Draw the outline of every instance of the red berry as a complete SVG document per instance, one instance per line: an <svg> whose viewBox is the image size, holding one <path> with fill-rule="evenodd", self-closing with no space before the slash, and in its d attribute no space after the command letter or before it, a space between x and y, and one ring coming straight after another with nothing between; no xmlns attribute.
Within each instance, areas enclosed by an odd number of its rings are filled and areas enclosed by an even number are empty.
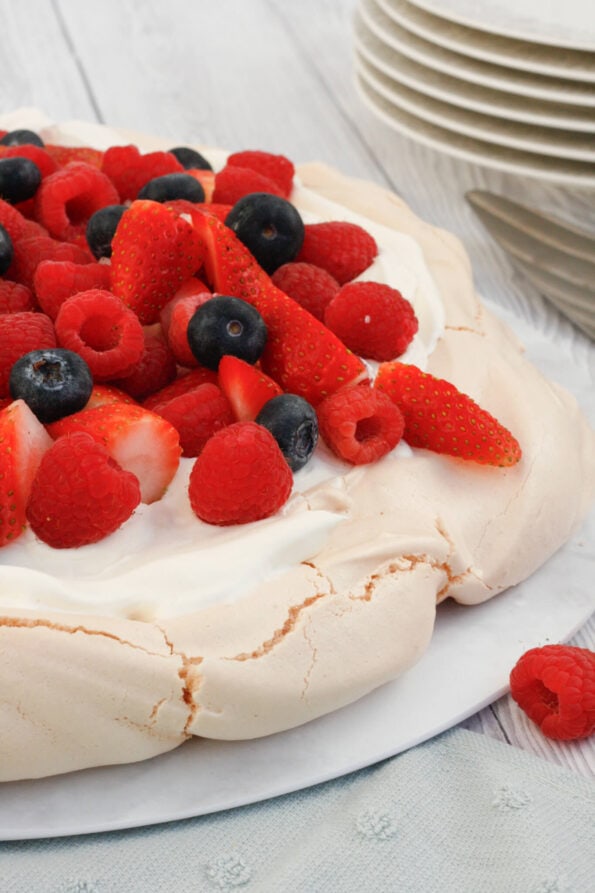
<svg viewBox="0 0 595 893"><path fill-rule="evenodd" d="M65 241L86 243L86 227L90 217L98 210L107 205L117 204L119 200L118 193L108 177L96 167L82 162L73 162L58 170L43 180L36 193L36 219L47 229L51 236Z"/></svg>
<svg viewBox="0 0 595 893"><path fill-rule="evenodd" d="M112 182L119 194L121 202L136 199L139 191L147 182L155 177L171 173L184 171L183 167L173 154L160 151L145 154L141 154L137 147L133 145L109 147L105 152L102 161L102 170Z"/></svg>
<svg viewBox="0 0 595 893"><path fill-rule="evenodd" d="M418 329L418 321L412 306L397 290L387 285L369 281L348 283L341 288L326 307L324 322L343 342L347 347L362 357L382 362L394 359L404 353Z"/></svg>
<svg viewBox="0 0 595 893"><path fill-rule="evenodd" d="M282 197L282 191L273 180L262 174L248 168L228 165L216 174L215 181L215 188L213 194L213 203L234 205L240 198L250 193L259 192L271 193Z"/></svg>
<svg viewBox="0 0 595 893"><path fill-rule="evenodd" d="M228 165L251 169L265 176L277 184L283 197L288 198L292 191L295 172L294 164L285 156L258 150L245 150L230 155L227 161Z"/></svg>
<svg viewBox="0 0 595 893"><path fill-rule="evenodd" d="M367 464L376 461L389 452L399 443L403 433L404 424L402 414L387 396L369 387L359 386L344 389L326 398L317 409L320 433L327 444L340 458L355 465Z"/></svg>
<svg viewBox="0 0 595 893"><path fill-rule="evenodd" d="M9 396L9 382L10 372L14 363L22 356L30 351L45 348L51 348L56 346L56 337L53 323L44 313L26 311L0 315L0 397Z"/></svg>
<svg viewBox="0 0 595 893"><path fill-rule="evenodd" d="M372 236L359 225L341 221L305 224L304 242L296 260L313 264L326 270L342 285L364 272L371 264L378 252L377 244Z"/></svg>
<svg viewBox="0 0 595 893"><path fill-rule="evenodd" d="M237 422L216 433L207 443L193 466L189 482L189 495L192 509L201 520L211 524L228 525L252 522L271 516L283 506L289 497L292 487L292 473L277 443L268 430L254 422Z"/></svg>
<svg viewBox="0 0 595 893"><path fill-rule="evenodd" d="M88 434L80 432L59 438L44 454L33 482L27 508L27 518L35 534L53 548L74 548L97 542L115 531L129 518L140 501L139 482L133 474L122 469L110 456L107 451Z"/></svg>
<svg viewBox="0 0 595 893"><path fill-rule="evenodd" d="M132 403L136 402L128 394L112 385L98 384L94 384L90 397L84 409L91 409L95 407L116 402Z"/></svg>
<svg viewBox="0 0 595 893"><path fill-rule="evenodd" d="M195 389L205 383L217 384L217 373L205 367L199 366L182 375L170 384L151 395L143 401L143 405L148 409L158 411L160 406L187 392Z"/></svg>
<svg viewBox="0 0 595 893"><path fill-rule="evenodd" d="M92 289L72 295L63 303L55 320L56 335L60 346L76 352L86 361L95 381L106 381L130 374L141 357L144 349L143 329L136 315L123 304L121 300L106 290Z"/></svg>
<svg viewBox="0 0 595 893"><path fill-rule="evenodd" d="M155 392L161 390L176 378L177 371L176 360L163 336L144 330L144 348L140 358L135 365L131 373L123 378L116 380L114 384L135 399L140 402Z"/></svg>
<svg viewBox="0 0 595 893"><path fill-rule="evenodd" d="M54 320L57 316L60 308L66 299L79 292L95 288L109 290L111 276L109 264L91 263L81 264L70 261L44 260L39 263L35 271L33 282L35 294L39 304L44 312Z"/></svg>
<svg viewBox="0 0 595 893"><path fill-rule="evenodd" d="M267 401L282 393L282 389L270 378L259 369L239 358L232 355L223 355L218 367L218 380L221 388L232 406L236 421L242 421L254 420Z"/></svg>
<svg viewBox="0 0 595 893"><path fill-rule="evenodd" d="M6 147L0 147L2 157L24 157L35 163L40 171L43 179L55 172L58 166L56 162L44 148L29 144Z"/></svg>
<svg viewBox="0 0 595 893"><path fill-rule="evenodd" d="M207 442L215 433L235 421L229 402L220 388L211 383L203 383L197 387L158 405L154 411L168 421L178 432L184 457L195 457L199 455Z"/></svg>
<svg viewBox="0 0 595 893"><path fill-rule="evenodd" d="M28 221L16 207L0 198L0 223L8 233L13 244L23 237L26 227Z"/></svg>
<svg viewBox="0 0 595 893"><path fill-rule="evenodd" d="M94 261L95 259L87 248L76 244L61 242L48 236L39 235L20 239L14 246L14 253L12 262L7 273L7 278L20 282L30 288L34 289L34 275L38 265L44 260L52 260L69 261L80 264L86 264Z"/></svg>
<svg viewBox="0 0 595 893"><path fill-rule="evenodd" d="M44 147L47 154L57 163L59 167L63 167L71 162L76 161L83 162L101 168L104 152L90 147L70 147L50 144L46 143Z"/></svg>
<svg viewBox="0 0 595 893"><path fill-rule="evenodd" d="M272 281L282 291L298 303L316 318L323 322L325 309L340 288L339 283L325 270L312 264L301 262L291 262L281 266L272 274Z"/></svg>
<svg viewBox="0 0 595 893"><path fill-rule="evenodd" d="M411 446L423 448L464 459L497 466L512 466L521 459L521 448L512 434L488 412L480 407L474 400L447 381L423 372L415 366L391 361L380 366L374 383L375 387L385 392L402 412L405 420L404 438Z"/></svg>
<svg viewBox="0 0 595 893"><path fill-rule="evenodd" d="M31 311L35 310L35 303L32 291L27 286L4 279L0 279L0 313L13 313Z"/></svg>
<svg viewBox="0 0 595 893"><path fill-rule="evenodd" d="M191 368L199 364L188 343L187 331L189 322L197 308L212 298L212 294L200 281L195 279L196 285L190 286L186 283L162 311L162 320L165 313L167 317L166 327L167 331L166 337L170 348L178 363L183 366ZM196 291L190 292L193 287Z"/></svg>
<svg viewBox="0 0 595 893"><path fill-rule="evenodd" d="M595 730L595 653L587 649L565 645L548 645L531 649L521 656L510 674L511 695L528 717L539 726L543 734L552 739L571 740L589 737Z"/></svg>

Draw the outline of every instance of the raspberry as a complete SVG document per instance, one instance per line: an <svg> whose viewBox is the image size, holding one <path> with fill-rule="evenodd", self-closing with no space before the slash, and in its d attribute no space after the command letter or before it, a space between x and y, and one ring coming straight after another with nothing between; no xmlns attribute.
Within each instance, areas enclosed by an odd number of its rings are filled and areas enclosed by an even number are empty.
<svg viewBox="0 0 595 893"><path fill-rule="evenodd" d="M75 548L96 542L115 531L129 518L140 501L140 491L138 479L131 472L125 471L109 456L108 452L87 433L77 432L60 438L44 453L32 485L26 513L32 529L39 538L54 548Z"/></svg>
<svg viewBox="0 0 595 893"><path fill-rule="evenodd" d="M118 203L118 193L108 177L96 167L82 162L71 162L43 180L36 194L36 218L49 232L53 237L66 241L73 242L79 241L86 245L86 228L89 218L102 207Z"/></svg>
<svg viewBox="0 0 595 893"><path fill-rule="evenodd" d="M292 191L295 168L292 162L285 156L257 150L247 150L235 153L228 157L227 164L233 166L237 166L253 170L265 176L277 184L283 197L288 198Z"/></svg>
<svg viewBox="0 0 595 893"><path fill-rule="evenodd" d="M125 306L121 300L106 290L93 289L70 296L62 305L55 322L56 334L60 346L76 352L85 359L95 381L106 381L125 376L133 371L144 350L144 338L142 326L134 313Z"/></svg>
<svg viewBox="0 0 595 893"><path fill-rule="evenodd" d="M96 263L80 264L69 261L61 261L47 260L41 262L36 269L33 282L36 297L42 309L50 318L55 319L61 306L67 298L81 291L85 291L94 288L109 289L111 274L109 265Z"/></svg>
<svg viewBox="0 0 595 893"><path fill-rule="evenodd" d="M36 308L33 294L30 289L23 285L4 279L0 279L0 314L32 311Z"/></svg>
<svg viewBox="0 0 595 893"><path fill-rule="evenodd" d="M511 695L528 717L539 726L544 736L559 740L572 740L589 737L595 730L595 653L587 649L566 645L548 645L527 650L517 662L510 675Z"/></svg>
<svg viewBox="0 0 595 893"><path fill-rule="evenodd" d="M135 200L139 191L147 182L155 177L171 173L184 171L183 167L173 154L159 151L142 155L136 146L132 145L109 147L104 153L101 170L112 182L120 196L120 201Z"/></svg>
<svg viewBox="0 0 595 893"><path fill-rule="evenodd" d="M0 223L7 231L13 243L17 242L24 235L27 223L27 219L23 216L19 210L9 203L0 198Z"/></svg>
<svg viewBox="0 0 595 893"><path fill-rule="evenodd" d="M305 262L291 262L281 266L272 274L272 280L274 284L319 320L324 323L324 313L327 306L340 288L339 283L324 269Z"/></svg>
<svg viewBox="0 0 595 893"><path fill-rule="evenodd" d="M200 454L208 440L218 431L234 422L235 418L228 400L217 385L210 383L205 383L158 406L153 410L168 421L178 432L184 457L195 457Z"/></svg>
<svg viewBox="0 0 595 893"><path fill-rule="evenodd" d="M200 366L192 369L187 373L182 375L170 384L152 394L143 401L143 406L148 409L159 412L160 406L187 392L195 389L205 383L210 383L217 384L217 373L204 367Z"/></svg>
<svg viewBox="0 0 595 893"><path fill-rule="evenodd" d="M250 193L258 192L271 193L283 197L282 192L275 182L259 172L246 168L228 165L215 176L215 188L213 194L213 202L217 204L234 204L241 198Z"/></svg>
<svg viewBox="0 0 595 893"><path fill-rule="evenodd" d="M364 385L341 390L326 398L317 408L320 433L327 444L337 456L355 465L367 464L379 459L395 447L402 437L404 426L402 414L387 396Z"/></svg>
<svg viewBox="0 0 595 893"><path fill-rule="evenodd" d="M136 400L141 401L150 395L166 386L175 379L177 372L176 359L161 335L152 334L144 330L144 349L140 358L129 375L114 382L115 385Z"/></svg>
<svg viewBox="0 0 595 893"><path fill-rule="evenodd" d="M59 167L64 167L69 163L75 161L85 162L101 169L104 152L90 147L70 147L51 144L46 143L44 148L47 154L56 162Z"/></svg>
<svg viewBox="0 0 595 893"><path fill-rule="evenodd" d="M56 346L56 337L52 321L44 314L37 312L19 312L0 315L0 397L9 396L9 377L13 364L22 356L30 351L43 348L51 348Z"/></svg>
<svg viewBox="0 0 595 893"><path fill-rule="evenodd" d="M418 329L419 325L412 306L395 288L375 282L367 281L349 283L341 288L327 306L324 316L324 322L343 342L353 352L365 358L382 362L392 360L404 353Z"/></svg>
<svg viewBox="0 0 595 893"><path fill-rule="evenodd" d="M95 261L89 250L75 244L61 242L46 236L36 236L18 241L14 246L14 254L12 262L7 274L8 277L34 289L34 275L38 265L44 260L67 260L76 263L84 264Z"/></svg>
<svg viewBox="0 0 595 893"><path fill-rule="evenodd" d="M250 421L235 423L219 431L207 442L192 468L189 483L189 495L192 509L201 520L211 524L224 525L247 523L271 516L283 506L291 493L293 476L285 459L272 434L264 427Z"/></svg>
<svg viewBox="0 0 595 893"><path fill-rule="evenodd" d="M377 245L373 237L359 225L341 221L306 224L304 242L296 260L310 263L325 269L342 285L364 272L370 265L378 253Z"/></svg>
<svg viewBox="0 0 595 893"><path fill-rule="evenodd" d="M30 144L16 146L2 147L0 154L3 157L16 157L27 158L36 164L40 171L42 179L57 171L58 165L45 149Z"/></svg>

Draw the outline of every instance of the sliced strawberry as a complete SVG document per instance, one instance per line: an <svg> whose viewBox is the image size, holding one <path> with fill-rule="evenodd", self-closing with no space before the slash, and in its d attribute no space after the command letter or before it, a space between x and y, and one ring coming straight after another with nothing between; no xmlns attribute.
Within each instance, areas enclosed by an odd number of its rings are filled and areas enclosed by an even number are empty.
<svg viewBox="0 0 595 893"><path fill-rule="evenodd" d="M178 378L170 384L152 394L143 401L143 406L148 409L153 410L157 410L162 404L166 403L183 394L195 389L205 383L217 384L217 373L202 366L198 366Z"/></svg>
<svg viewBox="0 0 595 893"><path fill-rule="evenodd" d="M221 359L218 369L218 377L219 385L232 407L237 421L249 421L254 420L266 402L272 398L284 393L278 384L254 366L232 355L226 355Z"/></svg>
<svg viewBox="0 0 595 893"><path fill-rule="evenodd" d="M217 292L241 298L255 307L263 317L268 330L268 339L261 361L263 370L286 391L302 396L315 406L325 397L341 388L364 379L368 375L363 362L346 348L336 336L302 307L277 288L233 232L213 217L195 211L192 218L196 230L204 244L206 271Z"/></svg>
<svg viewBox="0 0 595 893"><path fill-rule="evenodd" d="M49 425L48 429L53 438L76 431L86 431L97 441L102 444L110 455L122 468L135 474L139 481L142 501L150 504L163 496L178 467L181 453L178 433L169 422L141 406L131 403L111 402L75 413Z"/></svg>
<svg viewBox="0 0 595 893"><path fill-rule="evenodd" d="M13 542L22 532L26 525L26 507L33 481L42 456L52 444L52 439L24 401L20 399L11 403L0 412L0 547Z"/></svg>
<svg viewBox="0 0 595 893"><path fill-rule="evenodd" d="M205 194L205 202L211 203L215 187L215 172L211 170L198 169L192 168L187 170L184 172L192 176L201 183Z"/></svg>
<svg viewBox="0 0 595 893"><path fill-rule="evenodd" d="M160 313L161 325L169 346L176 360L180 365L190 368L197 366L198 362L192 351L188 342L187 333L188 324L197 308L213 297L205 284L195 277L190 277L181 287Z"/></svg>
<svg viewBox="0 0 595 893"><path fill-rule="evenodd" d="M89 409L106 404L117 402L132 403L136 402L130 395L118 388L112 385L100 384L94 384L89 400L84 408Z"/></svg>

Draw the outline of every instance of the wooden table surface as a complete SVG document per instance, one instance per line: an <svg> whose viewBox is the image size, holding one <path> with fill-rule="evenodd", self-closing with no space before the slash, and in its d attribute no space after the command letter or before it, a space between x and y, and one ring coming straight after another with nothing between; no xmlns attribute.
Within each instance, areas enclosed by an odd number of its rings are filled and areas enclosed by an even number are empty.
<svg viewBox="0 0 595 893"><path fill-rule="evenodd" d="M0 113L22 106L37 106L57 121L80 118L172 137L172 143L198 143L231 148L260 148L284 153L295 161L323 160L349 174L385 184L401 195L420 216L459 235L471 256L478 291L547 333L570 335L577 360L595 371L595 350L588 340L563 320L516 271L488 238L462 198L468 188L486 188L547 208L595 229L595 193L560 187L475 166L438 153L397 134L367 111L355 90L353 72L352 23L356 0L223 0L103 0L99 4L78 0L0 0L0 29L4 40L0 61ZM595 739L564 745L547 741L528 721L508 695L461 724L465 727L495 737L591 777L595 776ZM572 641L595 649L595 618Z"/></svg>

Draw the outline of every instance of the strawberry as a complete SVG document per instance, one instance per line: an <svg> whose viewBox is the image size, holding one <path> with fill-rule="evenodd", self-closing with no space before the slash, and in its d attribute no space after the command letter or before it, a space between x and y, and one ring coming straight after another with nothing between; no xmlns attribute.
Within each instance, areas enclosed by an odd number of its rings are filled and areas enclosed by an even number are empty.
<svg viewBox="0 0 595 893"><path fill-rule="evenodd" d="M192 369L175 380L170 384L152 394L143 401L143 405L148 409L158 411L162 404L164 404L183 394L195 389L205 383L217 384L217 373L203 366L199 366Z"/></svg>
<svg viewBox="0 0 595 893"><path fill-rule="evenodd" d="M425 373L415 366L396 362L381 363L374 383L375 387L386 393L402 412L405 420L404 440L414 447L419 447L484 464L499 466L512 466L521 459L521 448L513 435L488 412L480 407L472 398L461 392L450 382Z"/></svg>
<svg viewBox="0 0 595 893"><path fill-rule="evenodd" d="M177 432L169 422L141 406L132 403L114 402L79 411L47 426L50 434L55 438L77 431L85 431L104 447L112 458L124 469L133 473L140 480L141 498L144 503L151 503L161 498L173 478L178 467L181 450Z"/></svg>
<svg viewBox="0 0 595 893"><path fill-rule="evenodd" d="M186 367L195 367L198 363L189 345L187 335L188 324L196 309L212 297L211 293L204 284L194 277L190 278L182 286L161 312L161 323L169 346L177 362Z"/></svg>
<svg viewBox="0 0 595 893"><path fill-rule="evenodd" d="M4 546L17 538L26 526L26 507L32 483L43 454L53 444L50 436L24 401L19 399L11 403L0 412L0 546Z"/></svg>
<svg viewBox="0 0 595 893"><path fill-rule="evenodd" d="M304 240L296 261L309 263L327 270L341 285L349 282L368 268L378 253L377 245L373 237L359 225L342 221L306 224Z"/></svg>
<svg viewBox="0 0 595 893"><path fill-rule="evenodd" d="M186 173L192 176L201 183L205 194L205 202L211 203L215 187L215 180L216 176L214 171L203 169L192 168L184 170Z"/></svg>
<svg viewBox="0 0 595 893"><path fill-rule="evenodd" d="M330 393L366 378L367 373L363 362L347 349L339 339L302 307L278 289L233 232L213 217L196 212L193 216L194 226L204 245L206 271L217 292L242 299L256 308L264 319L268 332L268 338L261 360L263 370L280 385L283 390L302 396L314 406Z"/></svg>
<svg viewBox="0 0 595 893"><path fill-rule="evenodd" d="M112 243L111 267L112 273L112 291L134 310L142 323L146 325L157 321L161 310L187 278L197 271L202 261L201 244L193 227L171 209L159 203L148 200L134 201L123 215L117 228Z"/></svg>
<svg viewBox="0 0 595 893"><path fill-rule="evenodd" d="M219 385L232 407L236 420L241 421L247 421L254 420L266 402L272 398L283 393L278 384L254 366L232 355L224 355L221 360L218 369L218 377Z"/></svg>
<svg viewBox="0 0 595 893"><path fill-rule="evenodd" d="M100 384L94 384L89 400L84 408L90 409L104 404L118 402L135 403L134 399L127 393L112 385Z"/></svg>

